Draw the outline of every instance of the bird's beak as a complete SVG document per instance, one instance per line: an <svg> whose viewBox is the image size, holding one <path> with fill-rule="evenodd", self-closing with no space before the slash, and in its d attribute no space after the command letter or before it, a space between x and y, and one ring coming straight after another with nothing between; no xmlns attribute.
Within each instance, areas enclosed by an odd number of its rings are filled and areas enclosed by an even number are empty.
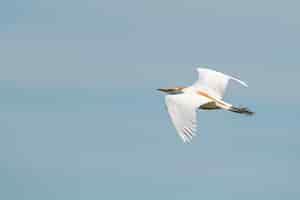
<svg viewBox="0 0 300 200"><path fill-rule="evenodd" d="M167 92L168 90L169 89L160 88L156 90L163 92Z"/></svg>

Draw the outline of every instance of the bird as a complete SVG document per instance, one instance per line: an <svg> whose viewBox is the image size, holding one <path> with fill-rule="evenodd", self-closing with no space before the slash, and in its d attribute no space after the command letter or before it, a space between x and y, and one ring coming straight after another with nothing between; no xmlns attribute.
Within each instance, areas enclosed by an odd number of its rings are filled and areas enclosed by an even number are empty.
<svg viewBox="0 0 300 200"><path fill-rule="evenodd" d="M197 130L197 110L210 110L221 109L237 113L251 116L255 113L246 107L237 107L227 102L223 101L224 94L229 81L233 81L240 84L245 87L249 87L246 83L238 79L220 72L216 71L212 69L204 68L197 68L198 75L198 79L195 83L190 86L186 87L182 86L163 88L156 89L167 94L165 97L165 104L170 118L178 134L184 143L190 143L196 134Z"/></svg>

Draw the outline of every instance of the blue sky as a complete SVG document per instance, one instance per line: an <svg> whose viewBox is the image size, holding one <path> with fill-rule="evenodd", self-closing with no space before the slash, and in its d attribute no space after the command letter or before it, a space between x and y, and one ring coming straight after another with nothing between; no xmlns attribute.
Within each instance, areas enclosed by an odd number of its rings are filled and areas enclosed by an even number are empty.
<svg viewBox="0 0 300 200"><path fill-rule="evenodd" d="M299 135L300 96L298 91L300 35L300 24L299 3L295 1L204 1L189 0L185 1L94 1L46 0L11 1L5 0L0 3L0 144L0 199L188 199L299 199L300 136ZM154 90L159 87L191 84L197 77L195 69L199 66L207 66L240 78L248 83L248 89L231 84L225 98L231 103L248 106L258 113L253 117L244 117L223 111L199 112L199 128L198 135L191 145L184 145L177 136L169 120L163 104L163 95Z"/></svg>

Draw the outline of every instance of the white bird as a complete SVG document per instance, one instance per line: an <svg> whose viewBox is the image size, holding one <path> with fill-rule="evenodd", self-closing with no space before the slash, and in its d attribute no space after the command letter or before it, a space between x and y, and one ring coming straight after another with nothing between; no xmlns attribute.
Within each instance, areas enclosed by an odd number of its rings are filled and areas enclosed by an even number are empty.
<svg viewBox="0 0 300 200"><path fill-rule="evenodd" d="M202 68L198 68L197 70L199 77L197 81L192 85L187 87L161 88L157 90L168 93L165 98L165 101L168 112L172 122L184 143L191 141L196 134L197 122L197 118L196 111L199 109L209 110L214 109L222 109L242 114L251 115L255 113L244 107L236 107L222 100L227 86L229 81L232 80L246 87L248 87L246 83L238 79L228 75L210 69Z"/></svg>

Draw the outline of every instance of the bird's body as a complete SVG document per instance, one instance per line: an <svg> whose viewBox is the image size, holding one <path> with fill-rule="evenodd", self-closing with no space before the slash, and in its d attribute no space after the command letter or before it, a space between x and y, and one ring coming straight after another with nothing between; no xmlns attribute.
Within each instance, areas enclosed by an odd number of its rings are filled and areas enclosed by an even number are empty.
<svg viewBox="0 0 300 200"><path fill-rule="evenodd" d="M246 108L238 108L222 100L229 80L233 80L247 87L246 83L240 80L216 71L209 69L202 68L198 68L199 79L192 85L188 87L161 88L157 90L168 93L165 98L166 106L172 122L176 129L179 135L184 142L189 142L193 139L191 138L196 135L197 121L196 111L199 109L209 110L214 109L223 109L238 113L251 115L254 113Z"/></svg>

